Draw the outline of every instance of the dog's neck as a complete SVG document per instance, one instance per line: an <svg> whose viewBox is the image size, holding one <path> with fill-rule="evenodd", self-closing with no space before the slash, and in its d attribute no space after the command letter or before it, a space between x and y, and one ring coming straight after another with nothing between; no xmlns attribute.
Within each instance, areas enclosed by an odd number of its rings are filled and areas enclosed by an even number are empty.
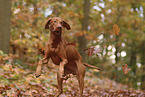
<svg viewBox="0 0 145 97"><path fill-rule="evenodd" d="M62 39L62 35L56 36L58 35L55 35L52 31L50 35L51 43L52 47L55 48L61 43Z"/></svg>

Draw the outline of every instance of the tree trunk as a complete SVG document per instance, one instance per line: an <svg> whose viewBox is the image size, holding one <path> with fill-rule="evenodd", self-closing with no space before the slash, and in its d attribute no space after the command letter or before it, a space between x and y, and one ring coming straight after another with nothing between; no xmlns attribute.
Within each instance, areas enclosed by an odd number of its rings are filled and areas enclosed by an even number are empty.
<svg viewBox="0 0 145 97"><path fill-rule="evenodd" d="M60 17L59 16L61 13L62 12L58 9L62 9L62 6L58 4L57 4L53 6L53 13L56 17ZM55 1L61 3L63 1L61 0L57 0Z"/></svg>
<svg viewBox="0 0 145 97"><path fill-rule="evenodd" d="M38 15L38 12L37 1L35 1L33 2L34 12L34 16ZM35 17L33 23L34 26L37 26L37 23L38 19L39 18Z"/></svg>
<svg viewBox="0 0 145 97"><path fill-rule="evenodd" d="M10 34L10 25L11 11L11 0L0 0L0 50L4 51L3 52L8 54L9 52L9 48Z"/></svg>
<svg viewBox="0 0 145 97"><path fill-rule="evenodd" d="M132 45L131 50L130 62L129 66L130 65L135 76L136 74L136 68L137 70L136 60L137 58L136 57L137 53L135 47L136 49L135 42L133 40L134 45Z"/></svg>
<svg viewBox="0 0 145 97"><path fill-rule="evenodd" d="M142 41L141 52L141 62L143 73L141 79L141 89L144 90L145 90L145 40ZM144 13L143 11L144 17L144 21L145 19L145 6L143 6L143 9ZM145 34L145 31L144 32Z"/></svg>
<svg viewBox="0 0 145 97"><path fill-rule="evenodd" d="M118 63L120 60L120 55L117 54L120 54L120 44L119 46L120 38L119 40L120 36L121 35L116 35L116 37L115 44L116 42L115 47L116 51L115 52L115 63ZM120 9L120 5L118 5L117 12L116 11L118 18L117 16L116 23L117 25L119 22L122 11Z"/></svg>
<svg viewBox="0 0 145 97"><path fill-rule="evenodd" d="M115 47L116 51L115 52L115 60L117 64L119 60L119 54L118 56L119 50L119 42L118 44L119 40L119 35L116 35L116 39L115 43L116 41Z"/></svg>
<svg viewBox="0 0 145 97"><path fill-rule="evenodd" d="M84 5L83 14L84 16L82 20L82 31L88 31L89 20L90 6L90 0L84 0ZM83 36L78 37L79 49L79 51L85 61L86 58L86 53L82 52L83 50L87 48L87 40L85 36L85 34L81 35Z"/></svg>
<svg viewBox="0 0 145 97"><path fill-rule="evenodd" d="M145 39L142 44L141 53L141 63L143 71L141 81L141 89L144 90L145 90Z"/></svg>

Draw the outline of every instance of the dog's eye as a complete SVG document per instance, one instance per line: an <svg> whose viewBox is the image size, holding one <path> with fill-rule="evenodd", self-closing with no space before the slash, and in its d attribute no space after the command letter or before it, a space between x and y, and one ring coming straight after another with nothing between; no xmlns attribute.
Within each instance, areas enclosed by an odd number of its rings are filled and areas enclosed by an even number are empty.
<svg viewBox="0 0 145 97"><path fill-rule="evenodd" d="M55 20L54 22L56 22Z"/></svg>
<svg viewBox="0 0 145 97"><path fill-rule="evenodd" d="M59 22L62 24L64 22Z"/></svg>

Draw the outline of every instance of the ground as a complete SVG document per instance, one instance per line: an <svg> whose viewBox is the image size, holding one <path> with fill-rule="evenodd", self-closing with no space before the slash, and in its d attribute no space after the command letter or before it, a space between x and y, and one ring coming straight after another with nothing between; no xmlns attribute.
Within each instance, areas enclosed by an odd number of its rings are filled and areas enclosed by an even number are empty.
<svg viewBox="0 0 145 97"><path fill-rule="evenodd" d="M57 86L56 75L58 68L58 66L54 65L51 63L44 65L43 65L42 69L42 73L40 77L38 78L35 77L35 69L27 69L23 67L18 64L13 66L9 58L9 62L5 63L1 60L0 67L0 97L2 96L7 97L25 97L23 96L28 97L26 96L33 97L41 97L39 96L48 97L54 97L54 96L57 92ZM100 73L99 72L94 70L95 69L87 69L85 80L84 97L108 97L112 96L117 97L115 96L124 97L129 97L127 96L136 97L145 97L145 91L131 89L126 85L120 84L114 81L107 78L102 77L100 78L97 77L94 72ZM64 92L60 97L79 97L79 89L77 80L74 75L71 78L66 81L64 81L64 88L63 86Z"/></svg>

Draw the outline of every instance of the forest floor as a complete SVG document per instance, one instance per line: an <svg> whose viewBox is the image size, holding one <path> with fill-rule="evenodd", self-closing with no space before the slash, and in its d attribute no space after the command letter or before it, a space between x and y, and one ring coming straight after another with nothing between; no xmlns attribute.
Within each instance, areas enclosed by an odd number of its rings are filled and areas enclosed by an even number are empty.
<svg viewBox="0 0 145 97"><path fill-rule="evenodd" d="M38 78L35 77L35 68L33 69L25 68L18 64L20 63L16 62L15 62L10 58L9 57L7 58L1 59L0 66L0 97L54 97L54 96L57 92L57 86L56 75L58 68L58 66L51 64L48 68L48 65L43 65L42 70L43 68L41 76ZM145 91L131 89L126 85L120 84L114 81L103 77L99 78L93 73L96 72L92 69L88 69L86 73L85 80L84 97L130 97L145 97ZM63 82L63 94L59 97L79 97L79 91L78 82L74 75L72 77L67 80ZM8 60L5 64L4 60ZM26 64L31 66L30 63L28 64L29 63ZM15 63L15 65L11 65L14 64Z"/></svg>

